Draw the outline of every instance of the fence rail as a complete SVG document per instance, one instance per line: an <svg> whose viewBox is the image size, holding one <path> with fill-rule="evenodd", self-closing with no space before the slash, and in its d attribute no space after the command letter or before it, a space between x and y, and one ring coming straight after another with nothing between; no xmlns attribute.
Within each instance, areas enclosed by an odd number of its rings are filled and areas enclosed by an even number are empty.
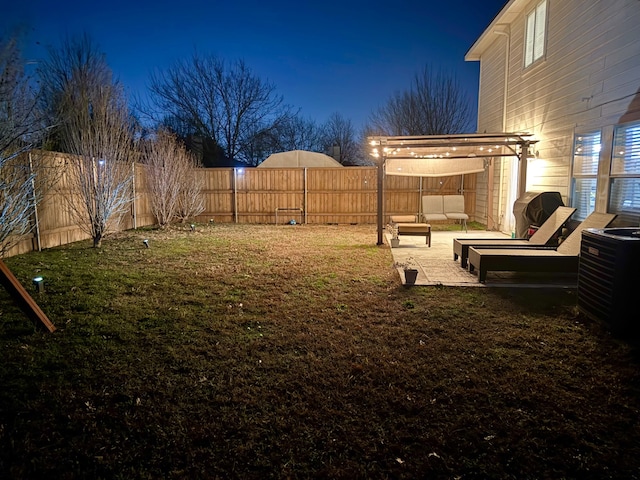
<svg viewBox="0 0 640 480"><path fill-rule="evenodd" d="M276 223L276 215L281 224L287 215L298 222L310 224L375 224L377 220L377 167L344 167L338 168L301 167L297 168L199 168L204 180L205 211L196 218L195 222L240 223ZM465 209L474 221L477 174L435 178L386 176L384 190L384 222L388 221L390 215L419 213L421 209L421 196L431 194L453 194L463 192L465 199ZM68 211L67 200L75 197L62 173L56 188L42 195L42 200L37 207L37 222L32 233L24 237L8 254L13 255L43 248L49 248L89 238L88 234L76 225ZM146 182L147 169L145 165L136 163L131 165L134 178L130 211L114 222L113 232L154 225L156 220L152 214ZM70 157L55 153L46 153L52 166L63 169Z"/></svg>

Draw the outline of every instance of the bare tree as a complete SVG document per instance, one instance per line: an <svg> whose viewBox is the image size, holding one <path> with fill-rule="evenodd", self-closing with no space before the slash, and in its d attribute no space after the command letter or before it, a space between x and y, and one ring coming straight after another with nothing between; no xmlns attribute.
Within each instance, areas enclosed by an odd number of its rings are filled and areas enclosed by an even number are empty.
<svg viewBox="0 0 640 480"><path fill-rule="evenodd" d="M274 132L277 141L276 145L277 151L302 150L322 152L324 148L321 128L311 119L305 119L296 114L286 121L280 123L276 128Z"/></svg>
<svg viewBox="0 0 640 480"><path fill-rule="evenodd" d="M47 114L49 123L53 125L47 140L47 148L54 151L64 152L65 143L61 137L65 124L72 113L68 109L76 106L69 102L69 86L74 85L84 89L91 85L112 85L112 73L106 61L105 56L87 34L81 36L64 38L59 46L49 46L48 51L48 57L40 61L37 69L40 83L39 102L41 110Z"/></svg>
<svg viewBox="0 0 640 480"><path fill-rule="evenodd" d="M259 131L254 135L252 141L248 143L243 152L243 158L249 159L246 163L253 165L258 165L273 153L294 150L302 150L322 152L324 150L322 140L322 130L311 120L306 120L297 115L293 115L288 117L284 117L270 128Z"/></svg>
<svg viewBox="0 0 640 480"><path fill-rule="evenodd" d="M356 135L355 130L350 120L345 118L340 114L335 111L329 118L322 128L322 134L324 150L332 153L336 149L338 153L336 160L343 164L357 164L360 152L361 152L360 144L356 139Z"/></svg>
<svg viewBox="0 0 640 480"><path fill-rule="evenodd" d="M44 77L42 82L55 86L55 112L60 122L57 133L62 151L75 155L68 161L69 172L68 179L72 195L65 195L71 213L80 227L92 237L94 247L99 247L113 222L120 220L120 215L126 212L131 201L133 146L132 120L129 114L122 88L118 83L112 81L111 71L101 56L95 53L90 42L86 37L78 41L67 40L59 51L52 51L51 64L60 66L50 73L54 78Z"/></svg>
<svg viewBox="0 0 640 480"><path fill-rule="evenodd" d="M163 228L170 224L176 217L183 221L202 212L204 206L201 194L201 184L197 181L199 177L195 174L195 169L198 165L193 155L186 151L185 146L178 141L175 135L165 130L159 130L154 139L148 142L144 150L143 162L147 165L146 183L150 193L151 203L151 209L160 227Z"/></svg>
<svg viewBox="0 0 640 480"><path fill-rule="evenodd" d="M181 222L184 222L190 218L194 218L205 210L205 205L202 191L204 184L202 173L197 170L201 166L195 157L189 156L184 159L189 163L189 167L184 170L181 178L176 215Z"/></svg>
<svg viewBox="0 0 640 480"><path fill-rule="evenodd" d="M35 202L34 193L32 182L33 176L16 157L6 159L0 159L0 256L3 257L20 239L23 235L31 231L33 227L31 219Z"/></svg>
<svg viewBox="0 0 640 480"><path fill-rule="evenodd" d="M45 186L45 169L41 168L40 156L25 153L40 144L43 135L46 131L46 124L37 110L36 97L29 84L29 79L24 70L24 64L14 36L6 39L0 38L0 256L4 256L24 234L28 233L34 228L33 215L34 209L39 199L35 189L36 180Z"/></svg>
<svg viewBox="0 0 640 480"><path fill-rule="evenodd" d="M372 114L370 120L369 130L384 135L430 135L462 133L468 130L471 124L471 103L455 76L440 71L434 72L426 66L421 74L416 74L410 89L396 94L390 98L386 104Z"/></svg>
<svg viewBox="0 0 640 480"><path fill-rule="evenodd" d="M183 130L189 130L190 134L210 139L223 148L228 158L251 163L252 159L246 153L254 150L251 146L252 142L273 128L290 115L289 107L284 105L282 97L275 95L275 87L255 76L243 61L238 61L230 65L213 56L202 57L195 54L190 60L176 63L166 71L152 75L150 82L151 102L155 108L147 106L138 106L144 113L157 121L168 117Z"/></svg>

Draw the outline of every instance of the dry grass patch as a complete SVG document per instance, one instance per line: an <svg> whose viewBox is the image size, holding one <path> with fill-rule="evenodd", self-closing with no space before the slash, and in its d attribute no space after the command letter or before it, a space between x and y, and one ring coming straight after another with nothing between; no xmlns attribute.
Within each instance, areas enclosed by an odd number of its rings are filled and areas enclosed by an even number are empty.
<svg viewBox="0 0 640 480"><path fill-rule="evenodd" d="M36 332L3 292L0 298L0 347L3 353L0 377L0 478L505 478L637 478L640 453L638 359L634 345L610 337L600 326L587 321L576 312L574 291L513 289L402 287L388 247L377 246L374 226L325 226L205 225L192 232L187 229L130 231L108 239L98 251L85 242L7 259L12 270L27 286L36 272L46 277L46 292L37 301L59 329L53 335Z"/></svg>

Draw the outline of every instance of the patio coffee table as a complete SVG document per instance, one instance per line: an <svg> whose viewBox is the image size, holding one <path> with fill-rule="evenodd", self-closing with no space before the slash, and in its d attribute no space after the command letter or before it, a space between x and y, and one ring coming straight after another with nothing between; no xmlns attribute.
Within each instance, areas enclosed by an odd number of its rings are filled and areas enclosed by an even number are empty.
<svg viewBox="0 0 640 480"><path fill-rule="evenodd" d="M398 235L424 236L428 247L431 247L431 225L428 223L417 223L394 223L397 230Z"/></svg>

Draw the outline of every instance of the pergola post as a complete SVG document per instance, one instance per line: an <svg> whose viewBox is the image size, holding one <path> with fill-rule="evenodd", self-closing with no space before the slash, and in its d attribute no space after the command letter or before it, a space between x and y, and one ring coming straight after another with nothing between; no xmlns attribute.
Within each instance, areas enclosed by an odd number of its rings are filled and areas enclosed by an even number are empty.
<svg viewBox="0 0 640 480"><path fill-rule="evenodd" d="M517 186L518 198L522 197L526 191L527 176L527 172L529 152L530 141L523 141L521 144L521 150L519 158L518 184Z"/></svg>
<svg viewBox="0 0 640 480"><path fill-rule="evenodd" d="M384 208L384 182L385 172L386 154L381 151L380 160L377 166L377 231L378 235L377 240L377 245L383 245L383 230Z"/></svg>
<svg viewBox="0 0 640 480"><path fill-rule="evenodd" d="M486 209L487 221L487 230L495 230L497 225L493 214L494 210L494 198L493 194L494 184L494 168L495 162L493 158L488 159L487 178L487 205Z"/></svg>

